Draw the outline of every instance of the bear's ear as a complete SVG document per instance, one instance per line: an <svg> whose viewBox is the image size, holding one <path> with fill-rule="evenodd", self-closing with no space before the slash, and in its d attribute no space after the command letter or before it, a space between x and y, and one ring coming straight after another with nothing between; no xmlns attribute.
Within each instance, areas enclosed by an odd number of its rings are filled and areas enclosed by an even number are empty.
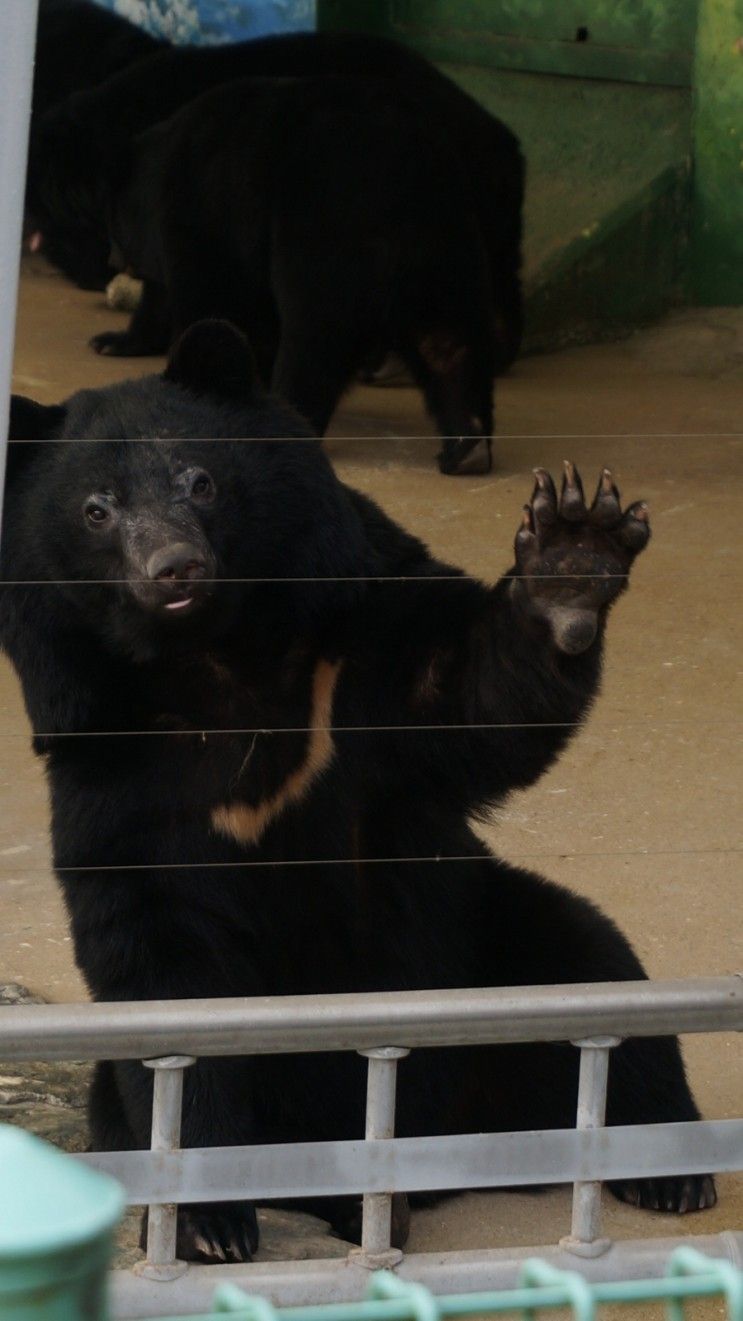
<svg viewBox="0 0 743 1321"><path fill-rule="evenodd" d="M172 350L164 375L166 379L199 393L209 393L247 400L259 393L258 377L255 359L246 337L229 321L211 319L198 322L187 329Z"/></svg>
<svg viewBox="0 0 743 1321"><path fill-rule="evenodd" d="M9 440L37 440L51 439L57 436L66 416L66 408L62 405L43 405L23 396L11 395L9 429Z"/></svg>

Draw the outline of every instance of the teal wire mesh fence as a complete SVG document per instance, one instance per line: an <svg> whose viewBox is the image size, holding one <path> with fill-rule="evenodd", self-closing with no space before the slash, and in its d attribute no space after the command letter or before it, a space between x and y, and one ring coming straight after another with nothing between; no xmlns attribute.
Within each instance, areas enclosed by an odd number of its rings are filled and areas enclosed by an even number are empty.
<svg viewBox="0 0 743 1321"><path fill-rule="evenodd" d="M437 1296L420 1284L403 1281L390 1272L379 1271L371 1277L367 1299L357 1303L319 1305L277 1309L265 1298L248 1295L233 1285L225 1284L216 1290L213 1312L199 1317L192 1316L182 1321L220 1321L228 1312L235 1321L445 1321L454 1318L507 1314L532 1319L553 1309L569 1308L575 1321L595 1321L603 1304L654 1304L665 1308L666 1321L686 1321L685 1303L698 1298L716 1298L725 1303L727 1321L743 1321L743 1273L730 1262L712 1259L691 1248L680 1247L671 1255L666 1275L659 1279L590 1283L575 1271L559 1270L537 1257L524 1262L519 1285L514 1289L461 1295Z"/></svg>

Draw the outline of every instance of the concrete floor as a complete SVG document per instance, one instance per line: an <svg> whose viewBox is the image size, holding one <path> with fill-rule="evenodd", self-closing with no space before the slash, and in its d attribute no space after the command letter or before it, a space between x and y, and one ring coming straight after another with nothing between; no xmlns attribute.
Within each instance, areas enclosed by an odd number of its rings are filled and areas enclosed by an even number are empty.
<svg viewBox="0 0 743 1321"><path fill-rule="evenodd" d="M499 387L495 472L488 478L443 479L433 466L436 445L415 391L356 387L340 409L327 445L343 479L377 497L390 514L427 540L436 552L490 579L509 566L514 530L537 463L556 470L565 455L577 461L589 485L604 463L613 468L625 498L649 500L655 536L610 624L604 691L589 722L556 767L528 792L514 795L485 832L500 855L526 864L598 901L628 933L653 977L730 973L742 969L740 792L743 781L743 616L740 612L743 469L743 311L683 312L621 344L573 350L524 360ZM15 678L4 663L0 675L0 981L17 980L57 1001L84 998L50 867L44 778L27 745L27 727ZM51 403L75 390L154 370L157 362L98 359L85 346L90 335L121 323L99 297L72 289L35 259L23 270L14 389ZM568 1225L568 1189L539 1195L470 1194L414 1216L412 1250L553 1242ZM696 1095L707 1118L739 1115L743 1086L743 1049L734 1037L687 1038L685 1050ZM682 1218L640 1213L606 1198L607 1230L620 1238L710 1232L743 1226L743 1177L721 1178L716 1210ZM713 1304L704 1315L724 1314Z"/></svg>

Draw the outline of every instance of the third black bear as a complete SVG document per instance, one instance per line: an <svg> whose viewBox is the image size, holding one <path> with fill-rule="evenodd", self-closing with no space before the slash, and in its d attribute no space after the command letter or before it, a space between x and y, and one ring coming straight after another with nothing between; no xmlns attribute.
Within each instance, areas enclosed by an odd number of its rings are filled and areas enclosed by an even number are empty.
<svg viewBox="0 0 743 1321"><path fill-rule="evenodd" d="M138 61L162 49L163 44L139 27L91 0L39 0L34 70L32 124L34 129L50 109L74 94L94 87ZM46 234L38 228L38 219L29 214L25 228L30 250L35 251L43 247L48 257L84 288L102 288L111 276L105 235L87 222L82 226L68 223L63 219L47 228Z"/></svg>
<svg viewBox="0 0 743 1321"><path fill-rule="evenodd" d="M139 60L162 49L164 44L142 29L92 0L39 0L34 70L33 115L40 118L52 107L74 93L95 86Z"/></svg>
<svg viewBox="0 0 743 1321"><path fill-rule="evenodd" d="M80 393L58 407L14 400L11 434L41 442L12 446L2 554L0 637L20 676L38 752L46 758L51 791L54 855L69 912L78 963L96 1000L116 1000L442 988L643 978L643 968L619 929L589 901L493 857L470 829L470 817L542 775L580 722L598 690L606 617L649 535L647 508L639 501L623 511L611 475L604 469L593 504L585 501L579 475L567 464L560 494L542 469L516 535L515 562L496 586L487 586L438 561L373 502L343 485L297 415L250 384L249 352L236 331L220 322L194 326L175 349L164 375ZM185 1075L183 1144L206 1146L362 1137L366 1063L354 1054L200 1059ZM415 1051L400 1068L397 1131L404 1135L570 1127L575 1119L578 1056L572 1045L558 1044ZM683 1121L698 1118L675 1038L627 1040L612 1053L608 1123ZM93 1143L111 1149L149 1146L151 1072L135 1061L99 1064L91 1100ZM254 1209L243 1202L180 1208L178 1254L190 1260L246 1260L258 1240ZM615 1194L640 1205L673 1212L700 1209L716 1200L709 1176L619 1181ZM346 1236L356 1207L339 1202L319 1209Z"/></svg>

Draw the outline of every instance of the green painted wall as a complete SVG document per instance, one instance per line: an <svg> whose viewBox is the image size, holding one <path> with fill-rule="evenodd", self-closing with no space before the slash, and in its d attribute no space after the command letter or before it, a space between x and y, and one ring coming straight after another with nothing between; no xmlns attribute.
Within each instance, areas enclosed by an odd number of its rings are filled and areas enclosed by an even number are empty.
<svg viewBox="0 0 743 1321"><path fill-rule="evenodd" d="M527 184L525 204L525 259L527 279L532 283L541 267L559 260L566 246L576 242L584 247L597 237L608 217L623 210L631 198L652 188L654 181L665 178L669 169L688 175L688 147L691 130L691 96L688 90L513 72L496 76L482 66L442 63L442 70L495 116L507 122L520 139L527 162Z"/></svg>
<svg viewBox="0 0 743 1321"><path fill-rule="evenodd" d="M692 219L692 254L689 292L693 300L706 305L743 303L743 0L702 0L696 46L694 90L694 185Z"/></svg>
<svg viewBox="0 0 743 1321"><path fill-rule="evenodd" d="M690 83L697 0L319 0L319 26L382 32L410 43L434 60L458 60L491 66L585 77L603 77L686 86Z"/></svg>
<svg viewBox="0 0 743 1321"><path fill-rule="evenodd" d="M396 38L428 57L519 134L528 163L525 215L525 281L527 297L527 344L536 347L615 336L653 318L683 299L709 304L743 302L743 0L318 0L319 27L374 32Z"/></svg>

